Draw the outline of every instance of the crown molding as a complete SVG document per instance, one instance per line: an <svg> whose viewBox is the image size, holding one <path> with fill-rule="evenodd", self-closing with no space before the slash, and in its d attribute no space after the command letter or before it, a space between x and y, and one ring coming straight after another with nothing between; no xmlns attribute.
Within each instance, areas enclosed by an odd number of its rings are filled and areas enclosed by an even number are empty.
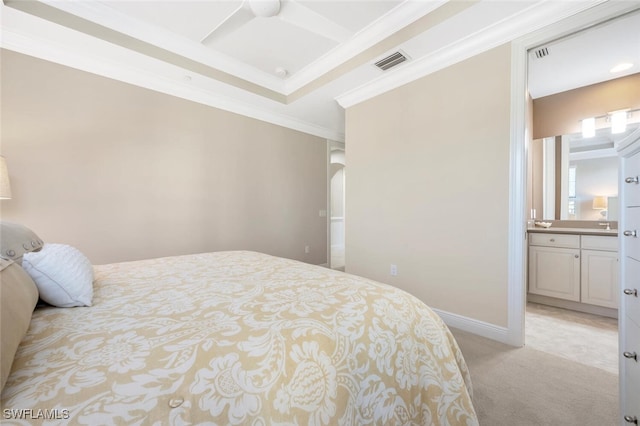
<svg viewBox="0 0 640 426"><path fill-rule="evenodd" d="M113 30L151 44L184 57L274 91L284 94L284 81L278 78L246 64L220 52L214 51L186 37L181 36L163 28L149 24L136 18L129 16L98 1L74 1L36 0L39 2Z"/></svg>
<svg viewBox="0 0 640 426"><path fill-rule="evenodd" d="M344 93L335 99L345 109L420 78L440 70L532 32L593 7L607 0L590 0L572 2L539 2L524 10L479 31L470 34L433 52L411 62L389 74L383 75L365 84Z"/></svg>
<svg viewBox="0 0 640 426"><path fill-rule="evenodd" d="M50 38L37 37L32 34L25 34L3 25L0 40L0 47L77 69L192 101L205 105L245 116L326 139L344 141L346 135L328 128L284 114L274 112L247 102L240 101L192 84L135 66L123 59L119 61L108 58L102 51L79 52L57 43ZM157 70L159 66L174 67L154 59L157 63L152 69ZM143 56L133 52L132 55Z"/></svg>
<svg viewBox="0 0 640 426"><path fill-rule="evenodd" d="M448 0L438 0L426 2L407 1L399 5L360 31L351 39L328 52L319 59L284 80L216 51L212 56L212 50L203 45L194 44L194 41L132 17L97 1L93 2L62 2L55 0L37 0L37 1L88 21L114 30L134 38L151 44L184 57L258 85L286 96L307 85L343 63L444 4Z"/></svg>

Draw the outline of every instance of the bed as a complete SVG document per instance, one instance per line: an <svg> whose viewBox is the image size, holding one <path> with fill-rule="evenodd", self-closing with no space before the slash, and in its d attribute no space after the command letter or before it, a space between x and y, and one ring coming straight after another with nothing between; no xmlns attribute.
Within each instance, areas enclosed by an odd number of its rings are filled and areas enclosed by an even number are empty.
<svg viewBox="0 0 640 426"><path fill-rule="evenodd" d="M441 319L420 300L396 288L338 271L251 251L233 251L197 254L94 266L92 306L66 308L38 306L17 349L1 397L5 424L248 425L478 425L472 402L469 372L453 336Z"/></svg>

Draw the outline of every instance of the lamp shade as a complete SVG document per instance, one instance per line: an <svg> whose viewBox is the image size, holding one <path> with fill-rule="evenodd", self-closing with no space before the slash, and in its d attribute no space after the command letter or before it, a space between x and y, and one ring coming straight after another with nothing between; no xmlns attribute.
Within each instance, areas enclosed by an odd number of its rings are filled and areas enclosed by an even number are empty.
<svg viewBox="0 0 640 426"><path fill-rule="evenodd" d="M3 156L0 156L0 199L11 199L11 190L8 171L5 159Z"/></svg>
<svg viewBox="0 0 640 426"><path fill-rule="evenodd" d="M594 209L601 210L606 210L608 207L608 200L606 196L595 196L593 200L592 208Z"/></svg>

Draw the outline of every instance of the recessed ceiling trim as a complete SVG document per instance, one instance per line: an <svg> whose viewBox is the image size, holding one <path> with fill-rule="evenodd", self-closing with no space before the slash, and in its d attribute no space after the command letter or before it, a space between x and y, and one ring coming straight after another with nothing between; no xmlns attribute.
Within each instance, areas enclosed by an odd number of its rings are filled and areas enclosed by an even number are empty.
<svg viewBox="0 0 640 426"><path fill-rule="evenodd" d="M63 26L122 47L183 68L257 94L282 103L286 103L286 96L281 93L204 64L200 62L155 45L119 31L117 31L57 7L57 2L55 7L41 1L4 0L5 5L12 8ZM59 5L72 4L74 2L60 2Z"/></svg>
<svg viewBox="0 0 640 426"><path fill-rule="evenodd" d="M338 46L310 65L304 68L289 78L285 84L285 93L290 94L318 79L345 62L377 44L388 37L435 10L447 2L447 0L435 0L433 1L411 1L402 3L359 32L350 40Z"/></svg>
<svg viewBox="0 0 640 426"><path fill-rule="evenodd" d="M98 1L67 1L45 0L29 0L33 1L39 1L108 28L112 28L129 36L136 38L220 70L229 74L278 92L284 93L282 81L265 72L249 66L241 61L218 52L213 56L210 49L199 44L195 44L192 40L160 27L148 23L121 12ZM2 0L5 2L17 0Z"/></svg>
<svg viewBox="0 0 640 426"><path fill-rule="evenodd" d="M311 83L339 65L445 4L449 0L417 1L409 1L402 3L360 31L348 41L339 45L319 59L289 77L284 81L256 68L251 67L219 52L212 56L209 48L194 49L193 41L186 39L182 40L173 33L138 20L96 1L71 1L33 0L28 3L42 3L107 28L114 28L119 32L154 46L161 46L165 50L211 67L216 71L253 83L284 95L288 95ZM5 4L12 7L25 2L20 0L4 0Z"/></svg>
<svg viewBox="0 0 640 426"><path fill-rule="evenodd" d="M404 43L425 32L468 10L479 3L477 0L475 1L459 2L453 2L449 1L396 32L328 72L321 77L294 92L287 97L290 103L328 83L335 79L344 75L360 66L368 66L372 60L385 54L389 54L392 49L396 49Z"/></svg>

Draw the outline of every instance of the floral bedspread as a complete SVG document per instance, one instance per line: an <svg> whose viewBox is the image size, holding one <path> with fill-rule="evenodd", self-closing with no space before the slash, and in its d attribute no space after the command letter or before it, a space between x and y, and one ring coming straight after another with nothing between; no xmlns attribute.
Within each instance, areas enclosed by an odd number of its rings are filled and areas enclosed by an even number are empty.
<svg viewBox="0 0 640 426"><path fill-rule="evenodd" d="M442 320L418 299L393 287L333 270L253 252L239 251L210 253L95 266L94 306L77 308L38 308L34 313L31 326L16 355L11 374L2 393L2 424L163 425L167 424L248 425L478 425L472 402L469 374L457 344Z"/></svg>

